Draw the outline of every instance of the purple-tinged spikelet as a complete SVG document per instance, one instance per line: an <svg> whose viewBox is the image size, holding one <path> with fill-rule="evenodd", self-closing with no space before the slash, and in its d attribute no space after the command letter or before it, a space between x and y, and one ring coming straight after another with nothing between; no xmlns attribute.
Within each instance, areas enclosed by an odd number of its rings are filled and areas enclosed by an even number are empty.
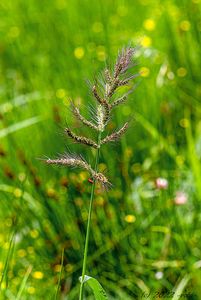
<svg viewBox="0 0 201 300"><path fill-rule="evenodd" d="M129 67L132 61L133 56L135 52L135 48L131 47L127 47L129 48L122 49L122 50L119 55L117 61L115 65L114 78L116 78L121 74L125 73Z"/></svg>

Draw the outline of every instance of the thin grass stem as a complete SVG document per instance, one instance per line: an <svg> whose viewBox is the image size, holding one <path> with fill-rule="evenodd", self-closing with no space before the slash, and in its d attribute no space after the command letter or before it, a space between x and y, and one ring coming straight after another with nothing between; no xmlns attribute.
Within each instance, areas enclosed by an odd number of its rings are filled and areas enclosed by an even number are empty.
<svg viewBox="0 0 201 300"><path fill-rule="evenodd" d="M61 278L63 269L64 257L64 248L62 249L61 260L61 266L60 271L59 278L57 286L56 293L54 299L56 300L58 299L58 295L61 287L60 284L61 286Z"/></svg>
<svg viewBox="0 0 201 300"><path fill-rule="evenodd" d="M26 286L27 281L31 273L33 267L31 266L33 265L30 265L27 270L22 282L20 288L16 297L16 300L18 300L22 299L21 296Z"/></svg>
<svg viewBox="0 0 201 300"><path fill-rule="evenodd" d="M86 234L84 252L83 261L82 272L80 289L79 300L83 300L84 283L84 279L86 271L87 260L88 250L89 239L90 233L91 219L93 204L95 187L96 183L96 180L94 180L93 184L92 184L90 200L88 215L87 225L87 229ZM98 148L96 151L96 157L94 169L97 174L99 160L100 154L101 135L101 132L99 132L98 139Z"/></svg>
<svg viewBox="0 0 201 300"><path fill-rule="evenodd" d="M10 259L12 256L12 254L14 246L14 242L15 232L13 232L11 238L10 237L9 248L7 254L5 263L4 267L0 281L0 294L1 292L1 287L4 279L7 274L8 269L9 265Z"/></svg>

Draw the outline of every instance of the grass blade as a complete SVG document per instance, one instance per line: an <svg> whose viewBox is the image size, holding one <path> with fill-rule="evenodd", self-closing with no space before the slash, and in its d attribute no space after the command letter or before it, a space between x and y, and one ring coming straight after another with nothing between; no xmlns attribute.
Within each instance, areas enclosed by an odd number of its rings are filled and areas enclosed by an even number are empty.
<svg viewBox="0 0 201 300"><path fill-rule="evenodd" d="M0 281L0 293L1 291L1 287L4 279L7 273L9 264L9 260L12 254L14 246L14 238L15 234L13 232L12 235L10 239L9 246L6 258L4 267Z"/></svg>
<svg viewBox="0 0 201 300"><path fill-rule="evenodd" d="M26 285L26 283L32 270L32 266L29 266L25 275L23 279L17 295L16 298L16 300L20 300L21 298L21 296Z"/></svg>
<svg viewBox="0 0 201 300"><path fill-rule="evenodd" d="M59 291L60 289L61 278L63 269L64 255L64 249L62 250L61 261L61 267L59 277L59 279L56 292L55 297L54 299L57 300Z"/></svg>
<svg viewBox="0 0 201 300"><path fill-rule="evenodd" d="M43 120L44 119L40 116L35 116L37 117L33 117L22 121L14 124L6 128L0 130L0 138L2 138L8 135L9 134L10 134L19 130L30 126L35 124Z"/></svg>
<svg viewBox="0 0 201 300"><path fill-rule="evenodd" d="M186 286L191 278L191 275L187 274L182 278L182 279L178 285L174 293L174 295L172 299L173 300L177 300L181 298L182 297L183 299L182 295L182 291L183 292Z"/></svg>
<svg viewBox="0 0 201 300"><path fill-rule="evenodd" d="M100 283L96 279L89 276L85 275L84 279L84 283L86 283L87 282L91 289L92 289L96 300L108 300L108 298L105 291L104 290ZM79 277L80 281L82 280L82 277Z"/></svg>

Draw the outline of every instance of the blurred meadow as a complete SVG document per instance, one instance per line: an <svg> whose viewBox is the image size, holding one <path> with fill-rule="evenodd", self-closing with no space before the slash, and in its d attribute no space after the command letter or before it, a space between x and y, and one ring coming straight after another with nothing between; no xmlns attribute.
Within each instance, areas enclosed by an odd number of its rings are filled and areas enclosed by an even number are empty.
<svg viewBox="0 0 201 300"><path fill-rule="evenodd" d="M124 0L93 1L85 0L28 0L1 0L0 5L0 202L0 299L56 299L56 290L61 287L58 299L78 299L79 285L78 278L81 274L82 261L88 205L91 185L88 181L89 175L83 171L47 166L37 159L45 156L52 157L69 149L81 153L93 163L95 154L84 147L74 144L65 137L62 130L68 122L72 127L82 129L80 124L74 121L69 110L70 99L85 108L85 115L91 97L86 81L91 80L108 64L112 65L119 50L130 42L142 46L136 53L137 64L133 69L143 75L135 81L137 87L125 105L116 110L112 123L116 128L132 115L134 119L127 133L119 143L105 147L101 154L100 170L106 169L114 188L106 192L96 189L89 250L88 273L99 280L107 292L109 299L201 299L201 142L201 47L201 0ZM94 299L90 290L86 288L86 299ZM61 266L63 248L64 252L63 266Z"/></svg>

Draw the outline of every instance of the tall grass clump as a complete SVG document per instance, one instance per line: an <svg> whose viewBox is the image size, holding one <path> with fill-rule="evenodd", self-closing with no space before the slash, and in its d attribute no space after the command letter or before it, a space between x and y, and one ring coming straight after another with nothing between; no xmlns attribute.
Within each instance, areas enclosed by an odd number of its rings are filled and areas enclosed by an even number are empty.
<svg viewBox="0 0 201 300"><path fill-rule="evenodd" d="M81 284L80 289L79 299L82 300L83 298L84 283L88 281L89 285L92 287L95 297L103 297L97 299L107 299L106 295L99 283L93 278L86 275L88 249L93 205L94 195L96 183L102 185L103 190L108 190L112 185L106 175L100 172L98 168L101 148L106 144L119 140L126 132L129 126L129 122L127 121L118 129L109 134L106 132L114 110L125 103L129 95L133 90L133 86L129 83L139 75L128 71L134 66L133 59L136 49L130 46L128 46L120 51L113 69L106 68L94 82L90 86L91 92L95 101L95 105L89 109L92 113L91 121L83 116L79 108L71 101L71 109L75 118L85 126L96 132L96 139L80 135L74 132L69 126L64 129L65 134L75 142L90 147L94 148L96 153L94 165L92 165L80 154L65 153L54 159L49 158L44 161L48 164L59 165L70 167L77 167L88 171L91 177L89 180L92 184L87 223L86 234L83 258L82 273L80 280Z"/></svg>

